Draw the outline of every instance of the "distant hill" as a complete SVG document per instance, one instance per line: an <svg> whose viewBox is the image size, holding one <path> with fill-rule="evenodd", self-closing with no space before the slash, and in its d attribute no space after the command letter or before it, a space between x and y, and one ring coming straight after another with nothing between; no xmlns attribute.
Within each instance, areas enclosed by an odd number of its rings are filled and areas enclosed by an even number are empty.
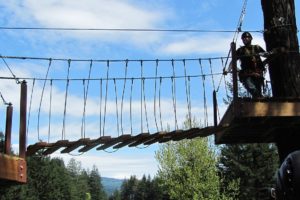
<svg viewBox="0 0 300 200"><path fill-rule="evenodd" d="M109 195L110 195L116 190L120 189L121 186L124 180L120 179L110 178L105 177L101 177L103 187L104 187L105 192Z"/></svg>

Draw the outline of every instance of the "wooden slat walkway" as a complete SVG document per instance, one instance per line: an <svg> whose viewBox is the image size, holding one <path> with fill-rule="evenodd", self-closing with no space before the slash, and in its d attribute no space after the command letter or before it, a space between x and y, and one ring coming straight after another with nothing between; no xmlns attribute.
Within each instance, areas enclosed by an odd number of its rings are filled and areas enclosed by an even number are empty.
<svg viewBox="0 0 300 200"><path fill-rule="evenodd" d="M150 145L154 143L164 143L170 141L177 141L185 139L189 139L197 137L205 137L214 134L216 130L219 130L219 128L211 127L207 127L203 128L194 128L186 130L177 130L169 132L158 132L153 134L147 133L141 133L137 135L122 135L118 137L103 136L96 139L92 140L88 138L82 138L76 141L60 140L54 143L40 142L27 146L27 156L33 155L42 150L42 155L48 155L53 153L61 148L65 148L60 153L69 153L79 148L78 152L86 152L94 148L97 150L104 150L111 147L115 149L121 148L126 146L131 147L135 147L139 145Z"/></svg>

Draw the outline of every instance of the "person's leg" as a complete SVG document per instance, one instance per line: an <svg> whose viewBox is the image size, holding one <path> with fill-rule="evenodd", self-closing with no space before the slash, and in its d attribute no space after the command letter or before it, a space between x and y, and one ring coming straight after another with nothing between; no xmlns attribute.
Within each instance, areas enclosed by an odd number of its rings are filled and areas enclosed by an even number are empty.
<svg viewBox="0 0 300 200"><path fill-rule="evenodd" d="M259 86L257 79L256 81L252 78L254 77L246 77L244 81L243 80L244 85L247 90L252 96L252 97L256 98L257 97L261 97L261 89L260 84Z"/></svg>

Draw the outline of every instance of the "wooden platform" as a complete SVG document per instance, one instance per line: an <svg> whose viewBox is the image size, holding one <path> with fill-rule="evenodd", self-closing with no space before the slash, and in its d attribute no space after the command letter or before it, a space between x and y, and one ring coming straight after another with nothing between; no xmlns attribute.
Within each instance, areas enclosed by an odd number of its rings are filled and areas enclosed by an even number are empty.
<svg viewBox="0 0 300 200"><path fill-rule="evenodd" d="M236 102L231 104L228 108L222 119L218 125L219 129L215 134L215 143L218 144L252 143L270 143L275 142L277 138L283 134L287 136L290 134L300 134L300 99L275 99L271 98L267 99L261 99L239 98Z"/></svg>
<svg viewBox="0 0 300 200"><path fill-rule="evenodd" d="M186 130L176 130L169 132L159 132L151 134L149 133L141 133L137 135L121 135L118 137L102 136L96 139L91 140L87 138L77 140L77 141L60 140L54 143L40 142L28 146L26 155L30 156L35 154L40 151L43 155L47 155L51 154L60 149L63 149L59 152L64 153L69 153L79 148L78 152L85 152L90 150L96 148L96 150L104 150L108 148L112 148L114 149L121 148L126 146L131 147L135 147L139 145L150 145L154 143L162 143L170 141L176 141L184 139L191 139L197 137L205 137L214 134L218 127L207 127L203 128L194 128Z"/></svg>
<svg viewBox="0 0 300 200"><path fill-rule="evenodd" d="M27 167L25 159L20 158L3 154L0 154L0 184L9 184L14 183L12 184L19 183L26 183L27 179Z"/></svg>

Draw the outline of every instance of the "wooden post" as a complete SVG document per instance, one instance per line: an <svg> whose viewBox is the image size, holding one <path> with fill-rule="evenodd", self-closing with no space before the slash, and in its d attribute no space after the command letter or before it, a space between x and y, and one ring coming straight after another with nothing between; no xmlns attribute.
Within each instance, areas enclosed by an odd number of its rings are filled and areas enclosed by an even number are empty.
<svg viewBox="0 0 300 200"><path fill-rule="evenodd" d="M233 84L233 102L236 102L238 97L238 90L237 69L237 62L236 49L236 45L233 41L231 44L231 48L232 62L231 61L232 67Z"/></svg>
<svg viewBox="0 0 300 200"><path fill-rule="evenodd" d="M13 108L11 103L9 103L7 107L6 114L6 120L5 137L5 146L4 153L10 155L11 153L11 136L12 124L12 120Z"/></svg>
<svg viewBox="0 0 300 200"><path fill-rule="evenodd" d="M22 81L21 86L20 105L20 119L19 138L19 157L24 158L25 158L26 154L26 118L27 100L27 85L26 81Z"/></svg>
<svg viewBox="0 0 300 200"><path fill-rule="evenodd" d="M214 89L213 94L213 102L214 116L214 125L216 128L218 124L217 117L217 101L216 92Z"/></svg>

